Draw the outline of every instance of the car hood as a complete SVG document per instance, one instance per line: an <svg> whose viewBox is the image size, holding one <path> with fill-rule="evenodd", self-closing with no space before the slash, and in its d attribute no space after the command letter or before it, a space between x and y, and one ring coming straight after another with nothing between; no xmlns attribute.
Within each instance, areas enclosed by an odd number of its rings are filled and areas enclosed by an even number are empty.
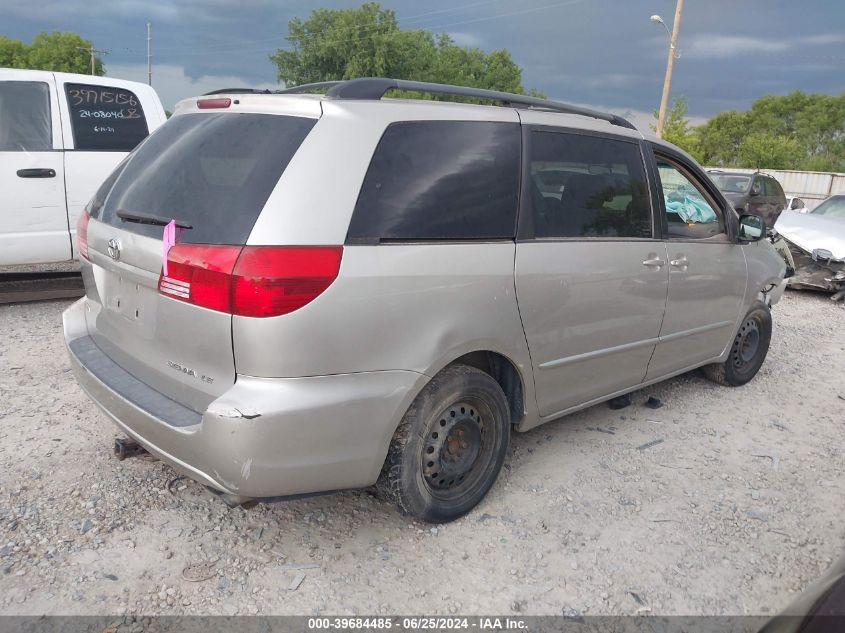
<svg viewBox="0 0 845 633"><path fill-rule="evenodd" d="M845 260L845 220L830 218L820 215L798 213L791 211L783 211L775 224L775 230L786 239L811 254L815 249L822 249L830 251L835 259Z"/></svg>

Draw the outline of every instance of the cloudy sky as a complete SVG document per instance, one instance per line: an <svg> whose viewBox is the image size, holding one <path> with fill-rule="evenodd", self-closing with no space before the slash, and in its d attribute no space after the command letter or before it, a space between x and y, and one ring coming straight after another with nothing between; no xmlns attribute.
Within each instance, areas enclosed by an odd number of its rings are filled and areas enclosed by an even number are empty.
<svg viewBox="0 0 845 633"><path fill-rule="evenodd" d="M523 85L543 90L552 98L601 107L644 123L659 103L669 37L663 28L648 21L651 14L660 14L671 27L676 0L385 0L381 5L395 10L402 28L419 28L450 33L458 43L488 50L507 48L524 70ZM316 6L353 7L361 2L337 0L107 0L3 0L0 34L29 41L38 31L73 30L111 52L104 58L108 75L146 82L146 21L153 24L153 82L168 110L179 99L216 88L242 86L269 87L276 85L275 69L267 55L286 45L287 22L295 16L306 17ZM784 94L795 89L836 94L845 92L845 0L685 0L672 94L686 96L693 119L698 122L724 109L746 109L754 99L765 94Z"/></svg>

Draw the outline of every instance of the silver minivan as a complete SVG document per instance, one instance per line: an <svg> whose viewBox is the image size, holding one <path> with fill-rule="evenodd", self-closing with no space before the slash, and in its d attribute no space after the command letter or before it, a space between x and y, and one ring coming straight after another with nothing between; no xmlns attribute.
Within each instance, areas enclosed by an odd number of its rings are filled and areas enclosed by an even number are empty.
<svg viewBox="0 0 845 633"><path fill-rule="evenodd" d="M753 377L765 359L771 334L770 306L782 295L784 268L757 216L739 216L691 157L665 142L646 137L620 117L520 95L389 79L359 79L269 93L226 91L180 102L173 117L129 155L92 198L77 232L87 295L64 312L65 335L76 378L126 436L235 505L371 486L406 512L426 521L449 521L471 510L492 486L504 462L512 429L521 431L697 367L723 385L742 385ZM394 88L486 102L497 105L382 98Z"/></svg>

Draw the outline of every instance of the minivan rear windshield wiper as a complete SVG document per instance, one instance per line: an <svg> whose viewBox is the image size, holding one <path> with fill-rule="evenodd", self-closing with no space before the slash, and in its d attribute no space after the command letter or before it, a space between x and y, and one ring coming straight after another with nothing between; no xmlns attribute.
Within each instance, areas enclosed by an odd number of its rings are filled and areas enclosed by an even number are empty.
<svg viewBox="0 0 845 633"><path fill-rule="evenodd" d="M123 220L129 222L133 222L141 224L164 226L170 223L171 220L175 220L176 226L185 229L192 229L193 227L190 223L172 218L164 218L150 214L121 210L117 210L116 215Z"/></svg>

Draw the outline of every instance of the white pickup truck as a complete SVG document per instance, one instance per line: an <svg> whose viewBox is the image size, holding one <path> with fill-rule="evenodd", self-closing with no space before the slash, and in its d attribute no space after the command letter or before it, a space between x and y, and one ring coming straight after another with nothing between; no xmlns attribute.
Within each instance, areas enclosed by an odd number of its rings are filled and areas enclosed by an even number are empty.
<svg viewBox="0 0 845 633"><path fill-rule="evenodd" d="M104 77L32 70L0 69L0 265L10 265L61 262L77 258L74 239L79 215L100 184L136 145L167 119L156 92L146 84Z"/></svg>

